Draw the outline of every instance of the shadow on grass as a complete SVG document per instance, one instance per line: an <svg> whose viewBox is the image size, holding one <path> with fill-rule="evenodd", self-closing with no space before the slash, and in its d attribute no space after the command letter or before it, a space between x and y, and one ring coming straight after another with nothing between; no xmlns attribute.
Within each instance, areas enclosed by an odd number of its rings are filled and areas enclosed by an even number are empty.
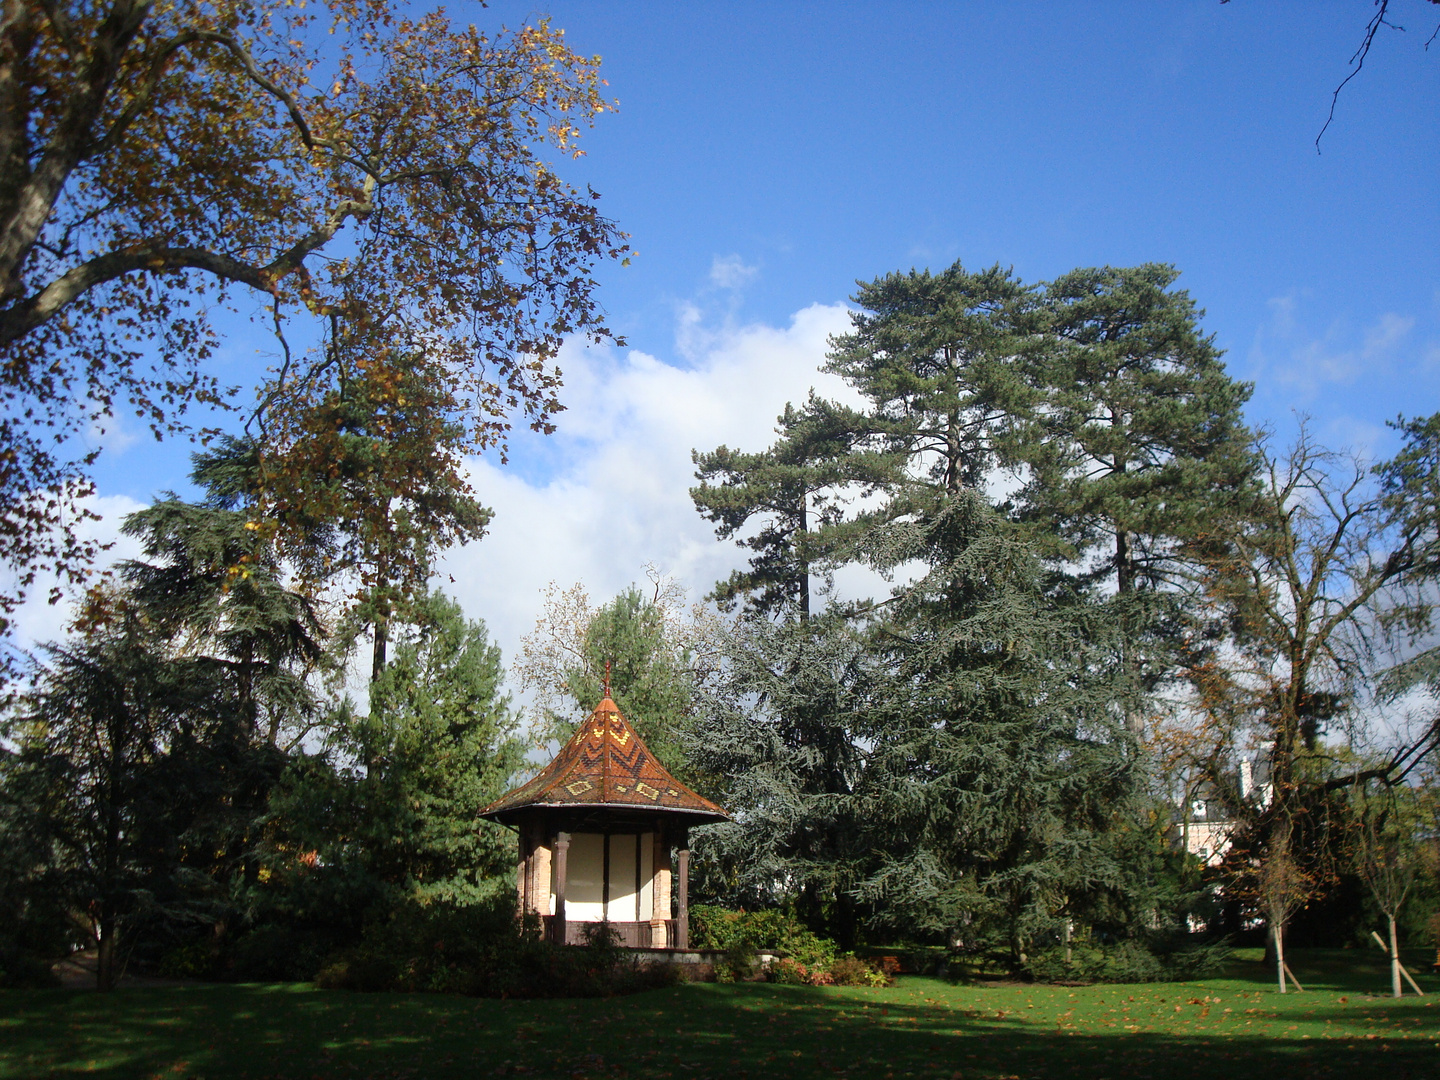
<svg viewBox="0 0 1440 1080"><path fill-rule="evenodd" d="M1050 1077L1198 1080L1337 1076L1407 1080L1440 1075L1440 1010L1420 1001L1362 1000L1339 1006L1350 979L1305 995L1275 996L1251 980L1163 987L1094 988L1081 992L1033 988L1046 1007L1027 1015L1020 1005L1028 990L979 991L917 978L889 991L825 990L758 985L690 986L611 1000L514 1002L429 996L326 993L299 986L223 986L128 990L107 996L60 991L0 994L0 1077L74 1076L195 1078L472 1077L498 1076L655 1078L806 1077ZM1068 1002L1095 1014L1131 993L1132 1009L1174 1024L1175 1031L1128 1030L1060 1012ZM1202 1014L1198 1003L1174 1007L1215 987L1242 1017ZM1294 1033L1302 1026L1316 1035L1307 1040ZM1267 1030L1240 1030L1245 1021Z"/></svg>

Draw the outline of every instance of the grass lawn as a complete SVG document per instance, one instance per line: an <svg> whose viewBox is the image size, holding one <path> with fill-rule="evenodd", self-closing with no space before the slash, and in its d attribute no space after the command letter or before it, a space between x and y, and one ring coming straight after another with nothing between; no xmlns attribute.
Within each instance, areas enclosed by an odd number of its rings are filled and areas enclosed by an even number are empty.
<svg viewBox="0 0 1440 1080"><path fill-rule="evenodd" d="M1072 988L1024 985L954 986L930 978L906 977L887 990L698 984L611 1000L495 1001L424 995L370 995L317 991L301 984L128 989L106 996L84 991L0 992L0 1077L300 1078L529 1076L566 1078L889 1077L997 1078L1009 1077L1239 1080L1243 1078L1334 1077L1440 1078L1440 978L1420 976L1427 997L1387 998L1388 971L1378 951L1295 952L1289 959L1308 992L1280 995L1254 955L1242 955L1226 978L1193 983Z"/></svg>

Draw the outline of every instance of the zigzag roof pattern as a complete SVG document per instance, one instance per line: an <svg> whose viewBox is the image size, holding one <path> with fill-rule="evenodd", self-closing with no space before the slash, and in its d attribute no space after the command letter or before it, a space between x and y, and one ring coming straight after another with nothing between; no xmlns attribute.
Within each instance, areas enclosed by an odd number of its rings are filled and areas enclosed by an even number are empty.
<svg viewBox="0 0 1440 1080"><path fill-rule="evenodd" d="M660 763L607 695L546 767L535 777L482 809L479 816L501 821L529 808L578 809L642 809L685 815L693 824L720 821L729 817L719 806L697 794L675 778Z"/></svg>

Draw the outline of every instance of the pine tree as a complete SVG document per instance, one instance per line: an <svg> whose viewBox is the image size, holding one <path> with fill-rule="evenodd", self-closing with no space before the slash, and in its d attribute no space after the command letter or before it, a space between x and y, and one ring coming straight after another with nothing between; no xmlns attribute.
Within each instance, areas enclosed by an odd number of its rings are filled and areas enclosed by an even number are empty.
<svg viewBox="0 0 1440 1080"><path fill-rule="evenodd" d="M1135 268L1077 269L1048 284L1043 293L1046 347L1029 353L1026 376L1034 396L1007 439L1007 451L1029 474L1014 500L1016 512L1086 582L1104 581L1122 597L1137 590L1162 588L1190 575L1178 563L1210 530L1217 515L1231 511L1252 495L1257 466L1241 411L1253 388L1229 378L1212 339L1199 328L1200 312L1187 292L1170 288L1179 275L1173 267L1147 263Z"/></svg>
<svg viewBox="0 0 1440 1080"><path fill-rule="evenodd" d="M493 894L509 867L512 853L508 835L477 820L478 811L503 793L524 759L524 744L516 735L518 721L502 688L504 672L498 647L489 643L483 623L466 619L459 605L434 591L419 604L415 621L397 627L392 659L370 686L370 712L362 716L343 706L335 716L329 748L341 768L332 778L321 771L310 778L321 790L288 792L281 814L319 813L320 821L290 820L302 841L316 843L320 861L334 867L336 874L370 881L354 890L393 902L403 897L465 904Z"/></svg>
<svg viewBox="0 0 1440 1080"><path fill-rule="evenodd" d="M863 635L841 613L829 609L804 620L791 608L790 617L772 621L754 614L737 622L726 643L727 678L704 697L689 751L696 767L724 780L715 795L736 819L706 829L697 851L697 890L740 907L792 904L812 926L852 946L860 918L872 913L857 906L852 890L877 868L870 827L865 821L871 751L886 729L882 719L890 704L891 680Z"/></svg>
<svg viewBox="0 0 1440 1080"><path fill-rule="evenodd" d="M895 273L862 285L854 299L860 310L852 316L853 332L835 338L825 370L841 376L867 399L866 411L850 415L855 445L889 455L894 480L909 469L953 496L965 488L984 488L988 471L998 463L995 435L1028 400L1030 392L1020 377L1019 359L1034 347L1034 292L998 266L973 274L957 263L940 274L925 272Z"/></svg>
<svg viewBox="0 0 1440 1080"><path fill-rule="evenodd" d="M857 409L812 400L800 417L824 416L831 454L817 490L831 514L801 535L796 515L754 496L795 455L785 436L767 454L729 456L736 498L696 503L734 534L755 506L766 505L781 525L751 541L774 558L731 580L743 591L795 572L865 566L893 583L887 597L832 606L808 638L784 593L760 594L779 625L740 638L728 698L704 713L695 752L730 781L735 823L713 829L712 879L736 897L770 884L798 900L809 889L842 934L847 910L880 925L1003 951L1018 965L1046 935L1074 922L1135 928L1143 889L1120 854L1139 832L1153 838L1138 747L1126 721L1140 714L1150 682L1140 676L1133 637L1172 631L1173 607L1135 605L1134 593L1171 585L1161 572L1202 546L1204 484L1217 485L1210 502L1232 510L1243 500L1249 460L1237 414L1247 392L1225 376L1185 294L1165 292L1174 275L1164 268L1074 273L1045 290L1027 286L999 266L973 274L958 264L941 273L892 274L860 286L852 332L835 338L826 369L844 378L865 400ZM1123 587L1108 597L1093 549L1103 510L1120 522ZM1125 466L1090 506L1083 454L1104 452ZM1185 495L1192 500L1174 530L1163 533L1160 501ZM841 679L833 665L846 640L860 643L857 664ZM1119 417L1139 417L1103 426L1110 443L1096 440L1093 416ZM1137 518L1115 500L1154 497ZM1141 562L1135 536L1170 560ZM1007 491L1006 472L1022 485Z"/></svg>
<svg viewBox="0 0 1440 1080"><path fill-rule="evenodd" d="M2 891L27 897L38 908L66 912L98 954L98 988L112 989L141 934L154 938L216 920L225 907L227 886L235 868L230 838L239 824L229 805L235 794L247 792L255 770L265 771L248 739L243 714L220 668L203 658L176 655L144 614L119 593L92 595L90 626L77 641L45 648L46 663L4 726L3 736L16 750L6 754L0 774L0 802L6 805L4 848L31 851L40 861L0 868L9 881Z"/></svg>
<svg viewBox="0 0 1440 1080"><path fill-rule="evenodd" d="M745 453L723 446L707 453L693 452L699 484L689 492L700 514L716 524L716 535L754 552L747 570L737 570L710 595L727 612L742 600L744 611L772 615L794 604L804 619L812 609L812 565L821 554L816 545L822 531L838 523L843 509L838 489L848 481L860 480L861 460L853 445L853 427L844 411L812 394L803 410L788 404L777 422L778 441L765 452ZM741 533L758 520L759 529L749 536Z"/></svg>
<svg viewBox="0 0 1440 1080"><path fill-rule="evenodd" d="M1105 607L1055 604L1040 562L1024 535L998 516L976 492L937 496L929 511L875 528L863 545L873 565L891 569L908 564L924 567L917 580L897 588L871 633L895 669L896 692L870 759L867 840L885 859L855 891L900 929L928 931L970 948L1001 947L1021 965L1036 940L1068 921L1090 921L1099 905L1126 904L1128 884L1114 853L1116 826L1130 814L1142 780L1135 748L1121 721L1127 688L1117 676L1114 647L1117 630Z"/></svg>

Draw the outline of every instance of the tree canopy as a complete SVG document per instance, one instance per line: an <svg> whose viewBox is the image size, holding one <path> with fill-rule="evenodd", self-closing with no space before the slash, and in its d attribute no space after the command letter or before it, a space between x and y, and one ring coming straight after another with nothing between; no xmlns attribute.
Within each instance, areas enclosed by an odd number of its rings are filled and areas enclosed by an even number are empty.
<svg viewBox="0 0 1440 1080"><path fill-rule="evenodd" d="M160 6L141 0L44 0L7 5L0 38L0 436L9 449L0 465L0 555L19 583L0 598L7 612L41 569L80 578L96 548L70 529L94 454L75 449L74 434L130 411L162 435L179 429L188 406L231 402L207 365L219 340L209 308L247 298L267 307L281 359L263 382L260 412L287 394L310 395L335 352L291 354L285 328L296 315L338 320L377 365L422 352L471 448L502 446L515 418L547 431L560 404L554 355L565 335L608 335L594 295L593 265L624 253L623 237L597 210L595 194L568 186L542 155L575 155L581 131L607 108L595 58L579 57L546 21L496 35L453 25L441 11L402 16L381 0L333 0L319 7L244 0L192 0Z"/></svg>

